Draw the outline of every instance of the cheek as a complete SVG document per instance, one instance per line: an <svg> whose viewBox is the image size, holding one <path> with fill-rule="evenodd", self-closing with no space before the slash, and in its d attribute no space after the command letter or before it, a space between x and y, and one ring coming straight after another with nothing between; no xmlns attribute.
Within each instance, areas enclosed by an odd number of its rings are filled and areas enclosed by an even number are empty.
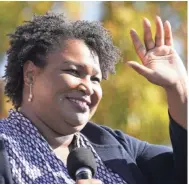
<svg viewBox="0 0 189 185"><path fill-rule="evenodd" d="M97 86L99 87L94 88L94 95L92 97L92 101L94 102L94 106L98 106L98 105L100 102L102 98L102 90L101 86Z"/></svg>
<svg viewBox="0 0 189 185"><path fill-rule="evenodd" d="M97 92L98 96L97 94L99 102L101 101L102 97L102 89L101 86L98 90L98 94Z"/></svg>
<svg viewBox="0 0 189 185"><path fill-rule="evenodd" d="M52 97L53 91L52 86L51 88L51 83L49 81L45 80L39 80L34 84L33 93L34 97L33 99L37 105L38 104L51 103L50 100L53 99L49 97Z"/></svg>
<svg viewBox="0 0 189 185"><path fill-rule="evenodd" d="M41 83L42 85L43 90L49 91L50 94L50 91L52 95L60 92L63 93L63 92L65 93L70 91L70 89L72 89L76 88L78 83L76 79L71 77L67 75L58 75L54 76L49 77L51 78L46 78L42 79Z"/></svg>
<svg viewBox="0 0 189 185"><path fill-rule="evenodd" d="M66 91L67 90L73 89L77 88L77 87L79 83L79 79L73 76L66 74L60 74L56 82L57 84L58 82L58 86Z"/></svg>
<svg viewBox="0 0 189 185"><path fill-rule="evenodd" d="M100 102L102 98L102 89L103 88L99 87L94 89L94 93L91 98L92 103L93 101L93 106L91 107L89 119L91 119L91 118L95 113Z"/></svg>

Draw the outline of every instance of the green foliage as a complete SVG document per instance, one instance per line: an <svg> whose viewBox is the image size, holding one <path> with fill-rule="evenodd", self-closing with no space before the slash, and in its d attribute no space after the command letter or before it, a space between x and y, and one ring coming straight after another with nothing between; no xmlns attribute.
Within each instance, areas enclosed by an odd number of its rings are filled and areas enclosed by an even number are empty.
<svg viewBox="0 0 189 185"><path fill-rule="evenodd" d="M1 31L0 38L1 42L0 47L0 53L4 52L8 47L8 40L6 35L14 30L16 26L17 26L23 22L25 20L26 20L30 19L33 14L43 14L49 10L52 5L52 2L41 2L21 1L22 2L15 1L2 1L4 2L0 2L0 25Z"/></svg>

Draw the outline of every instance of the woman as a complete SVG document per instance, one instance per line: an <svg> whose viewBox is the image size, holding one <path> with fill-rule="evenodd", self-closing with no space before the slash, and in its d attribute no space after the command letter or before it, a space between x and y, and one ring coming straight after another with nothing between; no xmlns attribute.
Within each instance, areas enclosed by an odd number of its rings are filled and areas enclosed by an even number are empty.
<svg viewBox="0 0 189 185"><path fill-rule="evenodd" d="M140 74L147 78L151 82L164 88L167 95L170 119L171 135L173 150L163 146L152 145L138 140L119 131L114 131L107 127L100 126L89 121L94 114L102 97L101 80L107 78L109 72L114 73L116 63L119 58L119 50L113 45L110 34L98 23L83 21L66 21L65 16L49 13L42 16L36 16L25 24L17 27L15 33L10 34L10 47L7 53L8 57L8 63L5 74L6 85L5 94L11 99L16 110L10 110L8 118L1 120L0 130L4 155L6 159L4 163L6 167L1 175L5 182L22 183L74 183L67 171L67 158L73 146L73 142L77 141L77 145L90 148L97 164L97 172L93 179L76 181L78 183L186 183L186 108L187 100L186 71L178 55L172 47L173 41L170 23L167 21L163 24L160 18L156 17L156 34L155 41L153 41L149 21L144 18L144 36L145 48L142 44L135 31L131 29L131 36L136 52L140 58L143 65L133 62L127 63Z"/></svg>

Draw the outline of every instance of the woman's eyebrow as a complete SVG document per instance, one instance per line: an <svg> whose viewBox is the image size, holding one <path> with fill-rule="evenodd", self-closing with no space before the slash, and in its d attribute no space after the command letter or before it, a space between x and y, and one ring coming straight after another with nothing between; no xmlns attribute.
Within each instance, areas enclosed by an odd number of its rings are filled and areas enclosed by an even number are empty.
<svg viewBox="0 0 189 185"><path fill-rule="evenodd" d="M86 65L76 63L76 62L70 60L66 60L62 63L70 65L74 65L78 67L79 68L83 68L84 70L85 66ZM93 67L93 73L98 74L100 73L100 71Z"/></svg>
<svg viewBox="0 0 189 185"><path fill-rule="evenodd" d="M75 65L76 66L82 68L80 67L85 67L81 64L79 64L73 61L69 60L65 60L64 62L63 60L63 64Z"/></svg>

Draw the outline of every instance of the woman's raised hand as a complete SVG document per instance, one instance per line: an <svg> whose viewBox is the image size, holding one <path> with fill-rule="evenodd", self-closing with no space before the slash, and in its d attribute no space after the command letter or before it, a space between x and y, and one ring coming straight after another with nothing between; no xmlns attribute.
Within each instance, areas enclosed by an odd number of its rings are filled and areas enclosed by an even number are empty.
<svg viewBox="0 0 189 185"><path fill-rule="evenodd" d="M152 35L150 21L144 17L143 25L144 29L144 42L145 46L143 45L134 29L131 30L130 34L137 54L142 61L142 65L136 62L131 61L127 62L132 68L140 74L144 76L149 81L155 84L163 87L167 89L178 86L180 84L186 85L187 77L187 73L182 61L175 50L173 48L173 42L171 26L168 20L163 25L161 18L157 16L156 19L156 30L155 39L152 39Z"/></svg>

